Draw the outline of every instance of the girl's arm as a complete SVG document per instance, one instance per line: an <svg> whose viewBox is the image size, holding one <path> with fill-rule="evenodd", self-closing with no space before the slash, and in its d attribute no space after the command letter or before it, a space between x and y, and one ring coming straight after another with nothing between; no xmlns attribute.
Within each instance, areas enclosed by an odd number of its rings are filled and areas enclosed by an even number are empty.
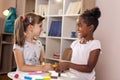
<svg viewBox="0 0 120 80"><path fill-rule="evenodd" d="M75 69L75 70L83 72L87 72L87 73L91 72L97 63L100 52L100 49L96 49L96 50L91 51L87 65L80 65L69 62L63 62L59 63L59 68L57 69L60 69L62 71L67 70L69 68Z"/></svg>
<svg viewBox="0 0 120 80"><path fill-rule="evenodd" d="M41 65L44 61L44 52L42 50L40 54L40 58L39 61L40 59L40 63Z"/></svg>
<svg viewBox="0 0 120 80"><path fill-rule="evenodd" d="M18 67L20 71L26 71L24 72L29 71L43 71L44 69L43 70L44 66L45 65L36 65L32 66L34 65L29 65L25 64L23 55L21 51L17 49L14 49L14 54L17 66ZM48 66L49 66L49 65L48 64Z"/></svg>

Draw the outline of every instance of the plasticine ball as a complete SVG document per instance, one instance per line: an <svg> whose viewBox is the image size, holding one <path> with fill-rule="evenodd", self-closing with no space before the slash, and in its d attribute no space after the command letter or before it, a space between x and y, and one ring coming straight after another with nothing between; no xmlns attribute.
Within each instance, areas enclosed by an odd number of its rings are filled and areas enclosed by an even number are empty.
<svg viewBox="0 0 120 80"><path fill-rule="evenodd" d="M17 78L19 77L19 74L15 74L14 77Z"/></svg>
<svg viewBox="0 0 120 80"><path fill-rule="evenodd" d="M59 65L55 64L51 66L54 68L57 68L58 66Z"/></svg>

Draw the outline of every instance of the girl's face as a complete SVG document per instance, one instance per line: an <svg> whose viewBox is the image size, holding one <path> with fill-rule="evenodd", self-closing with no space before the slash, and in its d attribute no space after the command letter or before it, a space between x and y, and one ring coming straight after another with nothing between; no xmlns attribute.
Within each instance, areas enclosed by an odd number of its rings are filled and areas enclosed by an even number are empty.
<svg viewBox="0 0 120 80"><path fill-rule="evenodd" d="M88 26L87 25L84 21L84 19L83 18L79 18L77 21L77 27L78 37L83 38L87 38L85 37L89 36L90 31L90 27Z"/></svg>
<svg viewBox="0 0 120 80"><path fill-rule="evenodd" d="M42 23L38 24L35 24L33 28L33 32L34 36L39 36L43 29L42 27Z"/></svg>

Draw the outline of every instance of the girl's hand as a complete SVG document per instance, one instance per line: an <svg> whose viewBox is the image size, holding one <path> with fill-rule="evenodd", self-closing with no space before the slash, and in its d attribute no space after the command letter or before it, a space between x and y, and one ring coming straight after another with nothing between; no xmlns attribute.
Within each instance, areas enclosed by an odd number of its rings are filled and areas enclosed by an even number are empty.
<svg viewBox="0 0 120 80"><path fill-rule="evenodd" d="M49 72L47 71L52 70L52 65L49 63L47 63L43 65L43 71L45 72Z"/></svg>
<svg viewBox="0 0 120 80"><path fill-rule="evenodd" d="M61 72L69 69L69 62L60 62L58 65L58 71L60 71Z"/></svg>

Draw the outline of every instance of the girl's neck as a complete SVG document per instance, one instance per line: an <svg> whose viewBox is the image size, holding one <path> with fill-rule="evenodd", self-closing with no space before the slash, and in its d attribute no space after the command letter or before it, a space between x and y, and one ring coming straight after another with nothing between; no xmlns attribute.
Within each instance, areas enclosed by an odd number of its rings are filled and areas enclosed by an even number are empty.
<svg viewBox="0 0 120 80"><path fill-rule="evenodd" d="M85 44L90 41L95 39L92 37L94 36L88 36L90 37L81 38L80 41L81 44Z"/></svg>
<svg viewBox="0 0 120 80"><path fill-rule="evenodd" d="M90 39L86 40L88 39L82 38L81 37L80 42L81 44L85 44L90 41L93 40L94 40L94 38Z"/></svg>
<svg viewBox="0 0 120 80"><path fill-rule="evenodd" d="M30 35L26 35L25 40L31 43L33 43L34 39L34 37Z"/></svg>

